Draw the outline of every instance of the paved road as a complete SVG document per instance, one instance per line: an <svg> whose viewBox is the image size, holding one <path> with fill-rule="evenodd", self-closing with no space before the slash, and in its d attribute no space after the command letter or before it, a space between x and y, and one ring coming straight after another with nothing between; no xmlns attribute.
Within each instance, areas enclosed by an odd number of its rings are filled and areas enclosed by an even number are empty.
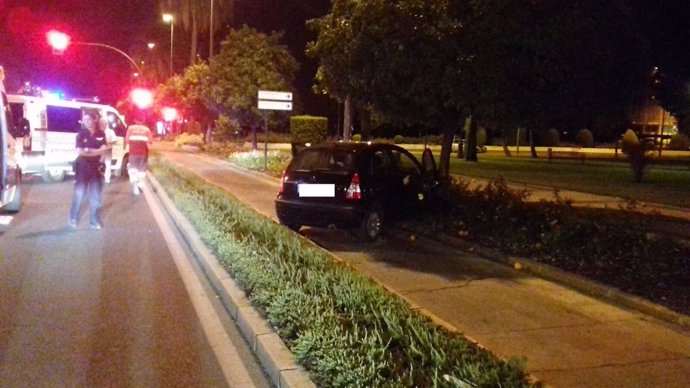
<svg viewBox="0 0 690 388"><path fill-rule="evenodd" d="M501 357L526 356L528 369L534 376L555 387L687 387L690 380L690 334L679 327L671 326L638 312L630 311L574 291L566 287L514 271L507 267L475 257L470 253L454 250L435 244L428 244L391 237L378 244L362 244L343 232L306 228L300 231L356 268L372 277L441 323L464 333ZM275 218L273 199L278 186L278 180L239 170L227 163L201 155L165 151L164 157L218 185L260 212Z"/></svg>
<svg viewBox="0 0 690 388"><path fill-rule="evenodd" d="M70 230L66 224L72 190L72 183L44 184L30 178L24 186L24 208L0 234L0 387L225 387L266 387L270 386L248 347L231 322L224 314L190 265L178 267L185 254L184 247L176 244L174 235L161 228L161 214L149 194L135 197L130 194L127 182L120 179L106 188L103 214L104 230L88 230L87 216L83 214L79 230Z"/></svg>

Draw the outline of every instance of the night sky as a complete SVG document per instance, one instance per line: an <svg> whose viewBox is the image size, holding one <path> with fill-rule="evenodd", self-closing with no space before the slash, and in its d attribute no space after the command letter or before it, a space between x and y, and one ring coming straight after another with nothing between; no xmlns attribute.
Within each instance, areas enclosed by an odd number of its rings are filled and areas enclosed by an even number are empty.
<svg viewBox="0 0 690 388"><path fill-rule="evenodd" d="M132 56L136 50L142 50L149 41L157 42L159 54L168 63L170 26L162 23L158 0L0 0L0 65L4 65L7 76L6 85L10 91L16 90L26 81L50 90L61 90L69 97L86 97L99 96L101 100L111 104L126 96L131 84L132 68L126 58L108 49L73 45L62 55L53 55L44 34L54 28L67 32L76 41L104 43L118 48ZM329 10L330 0L236 0L235 16L214 38L217 53L219 43L227 34L228 29L246 24L263 32L284 30L286 43L301 66L295 91L309 107L305 113L318 114L320 110L332 109L335 104L311 94L310 88L316 67L315 63L304 56L305 44L314 37L304 27L305 20L321 16ZM690 70L690 6L688 0L628 0L650 42L652 61L671 71L687 75ZM188 34L176 24L174 51L177 72L188 64L190 48ZM199 54L205 60L208 55L208 33L200 35Z"/></svg>
<svg viewBox="0 0 690 388"><path fill-rule="evenodd" d="M129 54L143 49L147 42L154 41L166 60L169 54L170 26L161 21L161 11L156 0L107 0L95 1L73 0L0 0L0 64L5 67L7 88L11 91L17 90L23 83L28 81L45 89L62 91L66 97L98 97L103 101L113 104L126 95L131 83L132 67L125 57L105 48L82 46L71 46L61 55L55 55L47 44L45 34L50 28L66 32L75 41L103 43L117 48ZM297 83L302 94L307 94L316 66L304 57L304 48L310 37L303 24L306 19L321 16L328 10L329 0L237 0L234 20L226 24L214 39L217 53L219 43L227 34L228 29L246 24L263 32L285 31L285 41L302 67ZM178 72L188 63L190 48L188 34L176 24L174 42L175 61ZM199 55L205 60L208 55L208 32L199 39Z"/></svg>

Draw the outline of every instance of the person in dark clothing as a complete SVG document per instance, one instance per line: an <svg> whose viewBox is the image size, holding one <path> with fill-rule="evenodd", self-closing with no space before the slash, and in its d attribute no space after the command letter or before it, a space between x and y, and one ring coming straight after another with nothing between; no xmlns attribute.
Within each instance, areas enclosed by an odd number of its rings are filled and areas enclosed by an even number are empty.
<svg viewBox="0 0 690 388"><path fill-rule="evenodd" d="M81 207L84 197L88 196L90 216L90 225L92 229L101 229L100 211L102 200L103 177L100 169L101 157L108 149L105 138L105 133L98 128L98 122L96 117L93 113L85 112L82 118L82 129L76 137L76 148L78 155L75 161L75 187L70 214L69 226L73 228L77 227Z"/></svg>

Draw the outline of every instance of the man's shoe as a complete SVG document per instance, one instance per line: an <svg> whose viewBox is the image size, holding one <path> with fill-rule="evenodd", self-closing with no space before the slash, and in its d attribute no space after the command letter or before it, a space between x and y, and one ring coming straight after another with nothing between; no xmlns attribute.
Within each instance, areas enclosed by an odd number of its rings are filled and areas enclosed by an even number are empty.
<svg viewBox="0 0 690 388"><path fill-rule="evenodd" d="M100 224L92 224L91 223L90 228L96 230L100 230L102 229L102 225Z"/></svg>
<svg viewBox="0 0 690 388"><path fill-rule="evenodd" d="M133 194L135 195L139 195L141 191L138 185L134 185L133 190Z"/></svg>
<svg viewBox="0 0 690 388"><path fill-rule="evenodd" d="M68 224L70 228L75 229L77 228L77 221L75 220L69 220Z"/></svg>

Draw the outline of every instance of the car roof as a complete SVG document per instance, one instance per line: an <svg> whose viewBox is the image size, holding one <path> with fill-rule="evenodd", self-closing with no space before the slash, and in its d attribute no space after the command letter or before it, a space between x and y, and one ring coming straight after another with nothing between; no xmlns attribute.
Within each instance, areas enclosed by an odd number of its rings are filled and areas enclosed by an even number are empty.
<svg viewBox="0 0 690 388"><path fill-rule="evenodd" d="M386 143L357 142L356 142L335 142L331 143L324 143L312 146L307 147L302 150L312 149L313 150L330 150L353 151L362 151L379 149L383 148L392 149L404 149L398 146L392 144Z"/></svg>

